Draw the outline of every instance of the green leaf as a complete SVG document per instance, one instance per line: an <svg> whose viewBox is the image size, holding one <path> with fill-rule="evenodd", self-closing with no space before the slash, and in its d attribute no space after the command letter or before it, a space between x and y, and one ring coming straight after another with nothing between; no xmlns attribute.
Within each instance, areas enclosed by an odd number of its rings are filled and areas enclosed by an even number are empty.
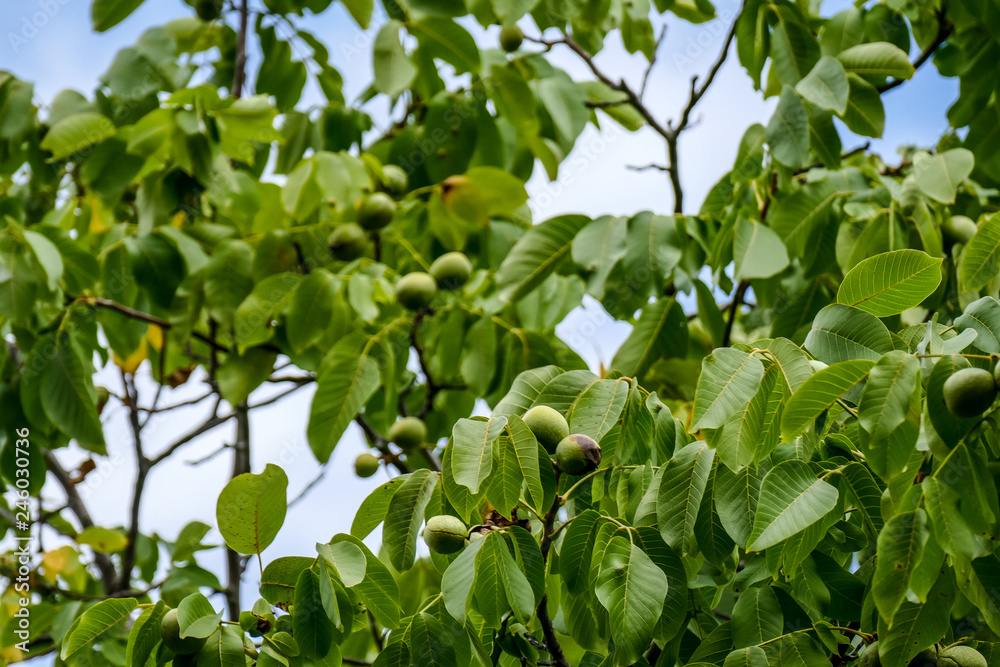
<svg viewBox="0 0 1000 667"><path fill-rule="evenodd" d="M406 52L400 40L399 31L404 26L398 21L391 19L382 26L375 38L373 53L374 86L377 91L396 98L411 85L417 73L417 69Z"/></svg>
<svg viewBox="0 0 1000 667"><path fill-rule="evenodd" d="M252 274L253 252L247 243L241 240L225 242L216 251L204 269L204 283L205 305L207 312L220 323L226 326L232 325L237 308L252 291L254 286Z"/></svg>
<svg viewBox="0 0 1000 667"><path fill-rule="evenodd" d="M478 610L483 616L489 626L496 628L500 627L501 617L509 611L513 612L515 619L526 624L534 612L534 597L529 582L515 561L502 534L493 531L482 540L483 544L476 558L476 574L474 594Z"/></svg>
<svg viewBox="0 0 1000 667"><path fill-rule="evenodd" d="M970 330L976 331L975 346L986 353L993 354L1000 353L1000 302L990 296L985 296L969 304L961 315L955 319L955 327L960 331Z"/></svg>
<svg viewBox="0 0 1000 667"><path fill-rule="evenodd" d="M369 399L375 394L381 383L378 363L369 355L367 346L360 351L359 338L352 336L340 339L324 360L317 379L317 389L313 398L307 432L310 446L318 461L325 463L348 427Z"/></svg>
<svg viewBox="0 0 1000 667"><path fill-rule="evenodd" d="M57 289L64 272L64 263L58 247L43 234L30 230L23 230L23 239L31 249L46 276L48 289L52 291Z"/></svg>
<svg viewBox="0 0 1000 667"><path fill-rule="evenodd" d="M467 607L473 593L473 587L475 580L477 555L486 540L480 539L472 542L464 549L458 555L450 564L443 574L441 582L441 591L443 596L445 607L454 618L464 624L468 622Z"/></svg>
<svg viewBox="0 0 1000 667"><path fill-rule="evenodd" d="M492 449L493 462L491 474L488 479L485 491L486 498L496 511L505 517L512 518L512 512L519 504L521 490L524 480L515 450L512 438L505 433L499 437ZM537 444L535 451L537 459Z"/></svg>
<svg viewBox="0 0 1000 667"><path fill-rule="evenodd" d="M914 439L905 438L902 426L914 409L919 412L921 376L919 359L900 350L885 354L871 370L859 403L858 416L860 425L869 437L860 439L861 448L871 469L885 479L891 479L905 470L911 455L916 433L914 428Z"/></svg>
<svg viewBox="0 0 1000 667"><path fill-rule="evenodd" d="M778 443L779 430L778 426L781 413L781 404L785 391L780 369L776 364L768 364L759 389L750 401L728 418L721 428L712 431L711 435L706 435L706 440L715 447L721 460L731 469L736 470L750 463L761 460L769 454Z"/></svg>
<svg viewBox="0 0 1000 667"><path fill-rule="evenodd" d="M926 513L919 508L915 511L899 514L890 518L878 536L876 567L872 583L872 595L881 616L886 619L892 619L902 603L910 586L911 575L921 559L929 535Z"/></svg>
<svg viewBox="0 0 1000 667"><path fill-rule="evenodd" d="M885 124L885 113L880 94L876 88L856 74L848 74L849 90L850 88L847 110L842 118L849 129L859 135L877 138L881 138Z"/></svg>
<svg viewBox="0 0 1000 667"><path fill-rule="evenodd" d="M367 31L374 11L374 0L341 0L341 2L362 29Z"/></svg>
<svg viewBox="0 0 1000 667"><path fill-rule="evenodd" d="M871 360L858 359L836 363L818 372L806 380L790 398L782 415L781 424L782 436L784 440L790 442L801 433L821 414L835 403L837 399L864 379L875 363Z"/></svg>
<svg viewBox="0 0 1000 667"><path fill-rule="evenodd" d="M977 291L981 289L994 279L1000 271L1000 213L996 213L986 218L967 246L960 262L960 271L962 288L966 291Z"/></svg>
<svg viewBox="0 0 1000 667"><path fill-rule="evenodd" d="M400 622L400 593L398 584L388 568L360 539L351 535L339 534L332 539L333 544L352 544L362 551L366 560L365 579L351 588L351 592L356 593L366 607L380 624L388 628L395 628Z"/></svg>
<svg viewBox="0 0 1000 667"><path fill-rule="evenodd" d="M829 110L841 116L846 112L849 92L847 75L840 61L830 56L824 56L818 61L809 74L796 84L795 89L800 96L817 107Z"/></svg>
<svg viewBox="0 0 1000 667"><path fill-rule="evenodd" d="M734 645L737 649L754 646L774 639L782 635L783 615L780 603L770 586L759 586L741 592L732 612L732 632Z"/></svg>
<svg viewBox="0 0 1000 667"><path fill-rule="evenodd" d="M660 480L657 496L656 512L659 529L664 541L672 548L683 553L695 553L694 527L712 467L715 452L702 441L695 441L681 448L668 462Z"/></svg>
<svg viewBox="0 0 1000 667"><path fill-rule="evenodd" d="M333 625L324 608L318 575L310 569L304 569L299 575L295 586L294 603L294 613L292 617L293 635L303 655L313 659L324 657L329 651L333 638Z"/></svg>
<svg viewBox="0 0 1000 667"><path fill-rule="evenodd" d="M772 66L779 81L790 90L795 84L812 70L820 56L819 44L799 11L793 10L793 6L788 4L770 5L775 20L771 41ZM761 16L758 21L765 17Z"/></svg>
<svg viewBox="0 0 1000 667"><path fill-rule="evenodd" d="M390 562L396 570L401 572L411 568L415 560L417 539L424 516L424 512L438 479L438 475L424 468L411 473L390 501L383 529L383 543Z"/></svg>
<svg viewBox="0 0 1000 667"><path fill-rule="evenodd" d="M790 265L786 247L780 238L772 229L761 224L741 217L736 224L733 251L735 263L735 279L742 280L761 278L768 278L781 272Z"/></svg>
<svg viewBox="0 0 1000 667"><path fill-rule="evenodd" d="M588 280L588 292L599 299L604 296L606 279L617 263L626 254L626 239L628 220L623 217L606 215L596 219L582 229L572 242L572 257L574 262L590 273Z"/></svg>
<svg viewBox="0 0 1000 667"><path fill-rule="evenodd" d="M96 410L97 397L91 377L93 372L89 359L85 361L68 338L59 335L58 341L53 341L54 348L48 345L39 346L31 358L32 369L40 369L39 387L42 407L46 416L58 429L75 440L84 448L95 453L106 454L104 437L101 423Z"/></svg>
<svg viewBox="0 0 1000 667"><path fill-rule="evenodd" d="M294 600L295 584L301 572L314 564L315 559L304 557L283 557L270 562L264 569L261 575L260 593L262 598L272 605L291 605Z"/></svg>
<svg viewBox="0 0 1000 667"><path fill-rule="evenodd" d="M946 569L939 577L937 582L927 597L927 602L923 604L906 601L902 603L894 616L888 621L880 617L878 621L879 654L883 667L904 667L922 650L931 646L946 633L950 625L950 612L955 601L954 574Z"/></svg>
<svg viewBox="0 0 1000 667"><path fill-rule="evenodd" d="M750 354L734 348L717 348L703 361L695 396L693 415L693 429L710 428L718 428L731 416L747 404L757 392L764 374L764 367L760 360Z"/></svg>
<svg viewBox="0 0 1000 667"><path fill-rule="evenodd" d="M910 79L914 72L914 67L909 61L907 53L893 44L886 42L875 42L853 46L839 53L836 57L847 72L863 76L892 77L899 79Z"/></svg>
<svg viewBox="0 0 1000 667"><path fill-rule="evenodd" d="M768 224L775 230L785 243L788 250L793 257L802 257L813 240L818 227L827 219L833 203L837 196L837 190L827 181L807 184L790 195L777 200L768 215Z"/></svg>
<svg viewBox="0 0 1000 667"><path fill-rule="evenodd" d="M856 264L843 279L837 294L838 303L858 308L879 317L889 317L916 306L933 293L941 282L941 269L942 259L932 257L922 251L910 249L903 249L874 255Z"/></svg>
<svg viewBox="0 0 1000 667"><path fill-rule="evenodd" d="M120 531L98 526L90 526L79 533L76 537L77 543L90 546L96 551L102 553L113 553L121 551L125 548L128 543L128 538Z"/></svg>
<svg viewBox="0 0 1000 667"><path fill-rule="evenodd" d="M535 508L542 508L545 500L545 490L539 470L539 445L534 435L519 416L510 415L506 426L520 471L526 485L529 500Z"/></svg>
<svg viewBox="0 0 1000 667"><path fill-rule="evenodd" d="M299 283L293 294L287 311L286 322L288 340L294 351L301 352L320 342L330 324L334 311L334 305L340 290L340 281L327 271L320 269L312 272Z"/></svg>
<svg viewBox="0 0 1000 667"><path fill-rule="evenodd" d="M735 650L726 656L723 667L768 667L767 655L761 647L754 646L744 648Z"/></svg>
<svg viewBox="0 0 1000 667"><path fill-rule="evenodd" d="M392 497L406 479L405 475L394 478L378 487L365 498L353 520L351 531L351 535L360 539L367 537L376 526L384 520Z"/></svg>
<svg viewBox="0 0 1000 667"><path fill-rule="evenodd" d="M850 492L854 499L854 503L860 512L872 536L877 535L881 530L884 524L881 512L881 492L872 475L864 465L856 462L851 462L841 472L842 482Z"/></svg>
<svg viewBox="0 0 1000 667"><path fill-rule="evenodd" d="M738 546L745 548L751 534L758 501L761 483L766 471L759 466L748 466L737 472L732 471L724 465L717 468L715 486L715 501L723 527Z"/></svg>
<svg viewBox="0 0 1000 667"><path fill-rule="evenodd" d="M145 665L155 647L161 640L161 621L166 612L166 604L161 600L152 607L146 608L140 615L131 628L126 646L125 663L130 666L140 666Z"/></svg>
<svg viewBox="0 0 1000 667"><path fill-rule="evenodd" d="M894 348L888 329L876 316L856 308L839 304L832 304L819 312L814 319L812 328L806 338L804 344L807 350L816 358L828 364L849 360L866 359L876 361L885 353Z"/></svg>
<svg viewBox="0 0 1000 667"><path fill-rule="evenodd" d="M345 587L350 588L355 586L364 580L367 566L367 560L362 549L350 542L340 542L331 544L317 544L317 551L326 561L339 578Z"/></svg>
<svg viewBox="0 0 1000 667"><path fill-rule="evenodd" d="M825 516L836 507L838 496L837 488L816 477L809 465L801 461L793 460L783 462L774 467L763 479L752 533L747 547L747 551L760 551L777 544L805 529Z"/></svg>
<svg viewBox="0 0 1000 667"><path fill-rule="evenodd" d="M93 0L91 7L91 20L94 31L105 32L125 19L143 4L144 0Z"/></svg>
<svg viewBox="0 0 1000 667"><path fill-rule="evenodd" d="M177 610L177 615L180 637L184 638L189 637L206 638L212 635L218 628L222 615L221 611L217 612L206 597L200 593L194 593L184 598L179 604Z"/></svg>
<svg viewBox="0 0 1000 667"><path fill-rule="evenodd" d="M972 152L963 148L955 148L932 155L923 155L915 160L911 173L907 178L926 196L938 202L949 204L954 203L958 186L970 176L974 167L975 159Z"/></svg>
<svg viewBox="0 0 1000 667"><path fill-rule="evenodd" d="M130 614L138 605L138 601L133 598L114 598L101 601L86 610L80 618L75 628L64 637L61 652L61 656L64 661L82 648L91 646L101 637L107 633L121 626Z"/></svg>
<svg viewBox="0 0 1000 667"><path fill-rule="evenodd" d="M523 235L511 249L497 271L496 280L500 298L507 302L515 302L539 286L544 279L550 275L571 250L573 239L591 220L583 215L564 215L553 218L534 226Z"/></svg>
<svg viewBox="0 0 1000 667"><path fill-rule="evenodd" d="M766 140L775 159L785 166L792 168L803 167L808 162L809 152L809 130L808 115L798 95L790 88L783 89L776 109L766 128Z"/></svg>
<svg viewBox="0 0 1000 667"><path fill-rule="evenodd" d="M216 514L218 527L227 545L236 552L247 554L259 554L272 542L284 522L287 502L286 493L288 480L283 470L275 465L269 463L261 474L244 473L231 480L219 495Z"/></svg>
<svg viewBox="0 0 1000 667"><path fill-rule="evenodd" d="M583 433L598 441L617 423L626 403L631 387L631 382L622 378L614 380L602 379L592 383L579 395L568 410L568 420L571 433Z"/></svg>
<svg viewBox="0 0 1000 667"><path fill-rule="evenodd" d="M562 374L562 370L555 366L550 365L527 370L518 374L504 398L494 407L492 414L494 418L503 416L520 415L532 407L536 399L542 391L553 379Z"/></svg>
<svg viewBox="0 0 1000 667"><path fill-rule="evenodd" d="M622 535L617 535L612 538L604 552L594 589L598 599L608 612L612 637L615 643L615 651L618 664L631 664L640 660L648 645L661 613L667 593L667 577L641 549L628 538Z"/></svg>
<svg viewBox="0 0 1000 667"><path fill-rule="evenodd" d="M493 465L493 443L501 434L507 423L507 418L495 416L486 421L475 419L460 419L455 423L452 433L451 473L456 482L466 487L473 493L478 493L480 485L491 473Z"/></svg>
<svg viewBox="0 0 1000 667"><path fill-rule="evenodd" d="M94 112L85 112L72 115L60 121L51 127L40 144L42 148L52 153L52 160L59 160L107 139L115 134L115 127L111 120L102 114Z"/></svg>
<svg viewBox="0 0 1000 667"><path fill-rule="evenodd" d="M642 377L653 363L660 359L686 355L688 339L687 317L675 298L664 298L643 306L638 320L629 335L616 352L611 362L611 368L619 370L627 377Z"/></svg>
<svg viewBox="0 0 1000 667"><path fill-rule="evenodd" d="M473 37L457 23L446 18L427 18L420 21L409 23L407 27L408 32L417 38L418 42L434 56L448 63L454 67L457 74L478 72L480 68L480 57L479 50Z"/></svg>

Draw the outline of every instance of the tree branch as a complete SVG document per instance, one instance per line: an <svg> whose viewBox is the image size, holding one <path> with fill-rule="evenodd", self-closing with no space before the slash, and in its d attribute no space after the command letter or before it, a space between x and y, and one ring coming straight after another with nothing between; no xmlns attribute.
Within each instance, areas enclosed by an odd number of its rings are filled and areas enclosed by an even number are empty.
<svg viewBox="0 0 1000 667"><path fill-rule="evenodd" d="M246 73L246 62L247 58L246 45L249 17L248 0L241 0L239 8L239 26L237 42L237 49L234 66L234 72L233 89L231 93L234 98L239 99L242 95Z"/></svg>
<svg viewBox="0 0 1000 667"><path fill-rule="evenodd" d="M740 281L737 286L733 299L729 307L729 313L720 347L729 347L731 340L731 336L737 313L750 283L746 281Z"/></svg>
<svg viewBox="0 0 1000 667"><path fill-rule="evenodd" d="M89 296L83 296L75 300L78 302L114 311L136 320L159 326L165 334L172 326L170 322L124 305L107 299ZM205 343L214 350L228 353L230 349L219 343L212 337L193 330L191 336Z"/></svg>
<svg viewBox="0 0 1000 667"><path fill-rule="evenodd" d="M934 39L924 48L919 56L913 61L912 65L915 71L928 61L936 51L946 40L953 30L952 24L947 20L944 10L942 9L936 11L938 23L938 29ZM876 87L880 93L894 89L903 83L908 79L894 79Z"/></svg>
<svg viewBox="0 0 1000 667"><path fill-rule="evenodd" d="M537 609L537 615L543 631L546 649L552 658L552 663L557 667L571 667L564 654L554 630L547 606L547 595L543 595ZM560 496L557 496L545 517L542 532L542 537L540 547L544 563L551 547L554 523L560 504ZM557 472L556 481L556 487L558 488L559 476Z"/></svg>
<svg viewBox="0 0 1000 667"><path fill-rule="evenodd" d="M43 448L43 456L46 462L48 472L54 476L64 491L68 507L76 517L83 529L93 526L94 522L69 475L53 452ZM113 564L108 555L94 551L95 563L100 571L103 587L106 593L114 593L117 581L117 575Z"/></svg>
<svg viewBox="0 0 1000 667"><path fill-rule="evenodd" d="M133 487L133 495L131 503L128 536L128 542L123 553L121 575L118 583L117 590L129 590L131 583L131 574L134 566L136 549L139 532L139 521L142 495L144 490L146 478L151 467L151 462L144 454L141 436L142 425L139 419L139 412L137 408L139 402L138 391L134 385L134 381L130 382L123 370L122 375L129 414L129 421L132 433L137 469L135 481Z"/></svg>
<svg viewBox="0 0 1000 667"><path fill-rule="evenodd" d="M236 435L233 447L234 453L231 479L251 471L250 443L249 408L247 402L243 401L235 408L236 426ZM241 560L240 554L227 547L227 584L225 592L229 617L233 619L239 618L241 607L241 587L242 577L245 567L245 562Z"/></svg>

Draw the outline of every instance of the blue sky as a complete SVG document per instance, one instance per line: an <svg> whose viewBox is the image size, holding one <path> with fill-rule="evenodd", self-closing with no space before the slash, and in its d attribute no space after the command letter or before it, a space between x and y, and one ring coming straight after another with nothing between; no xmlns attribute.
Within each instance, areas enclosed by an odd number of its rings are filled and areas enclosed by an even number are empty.
<svg viewBox="0 0 1000 667"><path fill-rule="evenodd" d="M43 105L61 89L74 88L89 95L118 49L132 44L144 29L191 12L180 0L149 0L127 20L101 36L90 31L90 0L7 0L0 4L0 67L36 84L36 100ZM672 207L667 179L658 171L634 172L626 166L664 162L662 141L648 130L630 136L605 121L602 131L588 128L555 184L538 175L528 184L539 219L570 211L624 214L646 209L666 213ZM733 56L694 114L700 124L681 138L681 164L688 212L695 212L708 189L731 166L740 137L749 124L768 121L773 102L763 100ZM214 526L214 501L225 480L230 465L228 452L196 467L186 463L212 453L233 436L226 425L183 449L173 461L155 470L148 483L142 515L144 528L172 539L186 522L197 517ZM292 509L276 542L265 553L265 561L284 555L310 553L317 541L327 541L336 532L348 532L356 507L372 488L387 478L383 470L370 480L356 480L349 464L364 447L360 433L349 432L335 453L329 472L303 503ZM886 95L886 136L872 144L890 163L899 144L933 145L947 126L944 111L957 94L957 82L939 77L930 63L915 78ZM662 117L676 116L685 103L689 76L705 72L717 55L729 24L720 20L696 27L670 18L668 36L650 80L647 104ZM289 474L291 498L318 473L304 437L312 388L305 388L294 397L252 414L254 472L259 472L268 461L280 463ZM123 524L134 470L124 410L119 405L105 414L111 459L89 477L83 489L100 524ZM330 44L332 61L344 77L349 99L366 87L371 79L370 36L362 33L336 2L324 15L301 20L300 24ZM592 306L573 313L558 332L590 362L608 361L629 330ZM147 432L148 448L155 452L204 419L204 408L188 408L152 423ZM626 54L615 35L597 61L614 78L622 77L637 85L645 68L643 59ZM584 64L559 48L551 53L551 59L577 79L592 78ZM166 398L172 404L198 395L202 389L192 381ZM251 567L244 591L249 604L256 597L257 575ZM475 30L483 46L496 46L496 30ZM104 371L99 379L117 391L121 383L114 372ZM737 2L719 0L719 15L731 18ZM385 118L385 100L377 100L366 107L377 117ZM204 564L220 572L222 560L211 552L203 556ZM65 457L71 466L85 457L74 450ZM849 4L840 0L828 4L825 14ZM307 101L320 100L315 87L309 86ZM845 150L863 142L844 136ZM58 488L46 487L47 497L59 498ZM251 54L250 72L260 64L257 54ZM150 381L140 385L146 396L152 394Z"/></svg>

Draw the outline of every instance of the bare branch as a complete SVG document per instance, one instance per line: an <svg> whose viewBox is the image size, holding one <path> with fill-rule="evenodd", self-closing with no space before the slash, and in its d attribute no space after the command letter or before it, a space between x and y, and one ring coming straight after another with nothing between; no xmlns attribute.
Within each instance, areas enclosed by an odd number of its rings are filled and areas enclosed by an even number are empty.
<svg viewBox="0 0 1000 667"><path fill-rule="evenodd" d="M137 468L136 477L133 486L133 496L131 502L128 535L128 542L123 553L121 575L118 583L117 590L128 590L131 584L131 575L135 560L135 555L139 533L139 520L142 496L145 486L145 480L152 465L149 459L144 454L141 436L142 426L139 417L139 412L136 408L139 402L138 390L135 386L134 379L130 381L123 370L122 375L129 414L129 423L131 428Z"/></svg>
<svg viewBox="0 0 1000 667"><path fill-rule="evenodd" d="M231 479L251 471L249 408L247 402L243 401L236 408L234 413L236 418L236 433L233 448L234 455ZM238 618L241 610L241 590L242 576L245 569L246 563L236 551L227 548L226 558L227 568L227 582L225 594L229 616L233 619Z"/></svg>
<svg viewBox="0 0 1000 667"><path fill-rule="evenodd" d="M637 171L644 171L654 169L666 172L670 170L669 166L656 164L657 163L650 163L650 164L638 166L636 165L627 165L626 168L630 170Z"/></svg>
<svg viewBox="0 0 1000 667"><path fill-rule="evenodd" d="M246 73L246 67L247 55L246 44L248 28L249 16L248 0L241 0L239 8L239 29L238 33L236 54L234 66L234 79L231 93L233 97L239 99L242 95Z"/></svg>
<svg viewBox="0 0 1000 667"><path fill-rule="evenodd" d="M661 30L661 32L654 45L652 56L644 73L640 89L639 96L640 100L644 98L650 75L656 63L659 50L667 34L667 24L664 24Z"/></svg>
<svg viewBox="0 0 1000 667"><path fill-rule="evenodd" d="M740 281L737 286L733 299L729 306L729 312L725 327L721 344L722 347L728 347L731 341L731 337L737 313L750 283L746 281Z"/></svg>
<svg viewBox="0 0 1000 667"><path fill-rule="evenodd" d="M83 529L93 526L94 522L83 500L76 489L69 475L53 452L47 449L43 449L43 456L46 462L48 472L54 476L64 491L68 507L77 518ZM96 552L94 554L95 563L100 571L104 590L109 594L115 592L117 577L114 566L107 554Z"/></svg>

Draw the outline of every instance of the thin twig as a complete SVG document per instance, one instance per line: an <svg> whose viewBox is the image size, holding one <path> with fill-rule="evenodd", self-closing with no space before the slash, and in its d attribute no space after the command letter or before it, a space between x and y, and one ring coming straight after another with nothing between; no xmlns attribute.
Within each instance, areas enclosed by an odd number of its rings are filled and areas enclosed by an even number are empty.
<svg viewBox="0 0 1000 667"><path fill-rule="evenodd" d="M656 63L658 52L667 34L667 23L662 26L661 32L654 45L653 52L643 76L640 88L639 95L640 100L644 99L650 75Z"/></svg>
<svg viewBox="0 0 1000 667"><path fill-rule="evenodd" d="M740 281L737 286L733 299L730 305L729 312L724 331L721 343L721 347L727 347L730 345L732 332L738 310L743 301L746 292L749 287L749 282L745 281Z"/></svg>

